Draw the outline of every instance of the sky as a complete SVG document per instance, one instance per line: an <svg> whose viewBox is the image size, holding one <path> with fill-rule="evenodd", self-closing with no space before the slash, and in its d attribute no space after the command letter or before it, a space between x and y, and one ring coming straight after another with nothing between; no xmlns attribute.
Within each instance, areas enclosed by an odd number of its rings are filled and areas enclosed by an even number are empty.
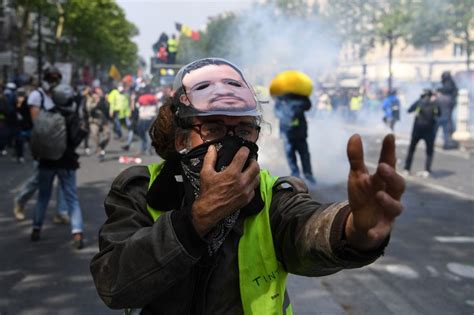
<svg viewBox="0 0 474 315"><path fill-rule="evenodd" d="M239 11L250 7L254 0L222 0L214 1L192 0L176 0L172 1L160 0L117 0L117 3L124 9L127 19L135 24L139 30L139 35L133 39L138 46L140 56L144 57L148 64L153 52L151 47L157 40L162 31L169 34L176 33L175 22L189 25L192 29L199 30L203 30L209 17L218 15L220 13L231 11Z"/></svg>

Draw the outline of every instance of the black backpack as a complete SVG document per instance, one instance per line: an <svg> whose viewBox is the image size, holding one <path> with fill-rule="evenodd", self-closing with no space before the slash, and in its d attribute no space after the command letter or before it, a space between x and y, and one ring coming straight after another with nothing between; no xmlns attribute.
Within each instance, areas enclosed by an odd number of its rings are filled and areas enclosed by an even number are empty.
<svg viewBox="0 0 474 315"><path fill-rule="evenodd" d="M416 124L421 127L425 127L434 126L437 117L439 113L438 107L435 102L428 100L423 100L421 101L420 101L418 106L416 110L417 112L416 120Z"/></svg>
<svg viewBox="0 0 474 315"><path fill-rule="evenodd" d="M54 109L50 110L46 110L44 106L44 94L39 90L35 90L40 94L41 100L40 112L33 122L33 126L30 144L32 155L36 158L52 160L58 160L65 152L67 145L67 134L66 121L62 114Z"/></svg>
<svg viewBox="0 0 474 315"><path fill-rule="evenodd" d="M54 88L53 93L53 100L55 103L57 108L65 118L67 130L67 139L69 146L75 148L80 145L80 144L88 134L89 130L88 129L87 118L84 113L82 105L78 102L76 100L73 89L68 85L62 84Z"/></svg>

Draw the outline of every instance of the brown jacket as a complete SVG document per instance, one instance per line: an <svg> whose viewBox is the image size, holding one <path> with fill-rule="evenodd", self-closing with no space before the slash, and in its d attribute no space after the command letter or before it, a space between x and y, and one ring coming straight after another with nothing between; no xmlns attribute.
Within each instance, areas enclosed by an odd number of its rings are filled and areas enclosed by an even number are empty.
<svg viewBox="0 0 474 315"><path fill-rule="evenodd" d="M147 168L143 166L134 166L121 173L115 180L105 201L105 207L108 218L98 234L100 251L91 261L91 270L99 296L111 309L130 308L142 309L141 314L243 314L239 286L238 259L238 243L243 231L243 222L246 216L243 212L216 255L209 257L204 243L195 232L186 209L166 211L155 223L147 210L147 195L150 176ZM349 210L347 202L342 202L323 205L312 199L302 181L293 177L279 178L274 186L270 212L271 225L277 258L290 273L306 276L321 276L331 274L345 268L355 268L369 264L382 254L388 240L376 251L369 253L361 253L347 247L344 238L344 226ZM156 181L166 182L173 179L160 174Z"/></svg>

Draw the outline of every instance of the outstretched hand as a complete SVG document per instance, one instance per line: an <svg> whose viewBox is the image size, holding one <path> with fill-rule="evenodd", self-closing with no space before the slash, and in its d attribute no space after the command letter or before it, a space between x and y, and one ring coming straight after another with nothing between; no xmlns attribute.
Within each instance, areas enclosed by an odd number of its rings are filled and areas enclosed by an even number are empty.
<svg viewBox="0 0 474 315"><path fill-rule="evenodd" d="M348 193L351 212L346 222L345 231L347 242L353 248L363 251L369 251L377 249L390 233L396 217L401 214L403 207L400 200L405 188L405 180L396 172L395 139L392 134L387 135L384 139L377 168L374 174L370 175L364 162L364 156L362 142L360 136L356 134L349 139L347 147L347 153L350 164L350 170L348 182Z"/></svg>

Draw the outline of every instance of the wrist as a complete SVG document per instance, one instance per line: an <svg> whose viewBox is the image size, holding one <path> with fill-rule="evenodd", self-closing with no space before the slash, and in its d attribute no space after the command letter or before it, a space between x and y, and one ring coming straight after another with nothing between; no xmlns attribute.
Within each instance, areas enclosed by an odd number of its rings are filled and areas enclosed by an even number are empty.
<svg viewBox="0 0 474 315"><path fill-rule="evenodd" d="M348 246L352 248L360 251L367 252L372 251L380 247L386 237L379 238L373 233L369 230L362 230L355 227L353 214L354 213L350 212L346 221L344 232L344 235Z"/></svg>
<svg viewBox="0 0 474 315"><path fill-rule="evenodd" d="M204 208L202 206L199 202L200 201L195 201L192 206L191 217L191 221L196 231L199 235L201 237L202 237L208 233L211 229L213 225L211 220L204 214L205 212Z"/></svg>

